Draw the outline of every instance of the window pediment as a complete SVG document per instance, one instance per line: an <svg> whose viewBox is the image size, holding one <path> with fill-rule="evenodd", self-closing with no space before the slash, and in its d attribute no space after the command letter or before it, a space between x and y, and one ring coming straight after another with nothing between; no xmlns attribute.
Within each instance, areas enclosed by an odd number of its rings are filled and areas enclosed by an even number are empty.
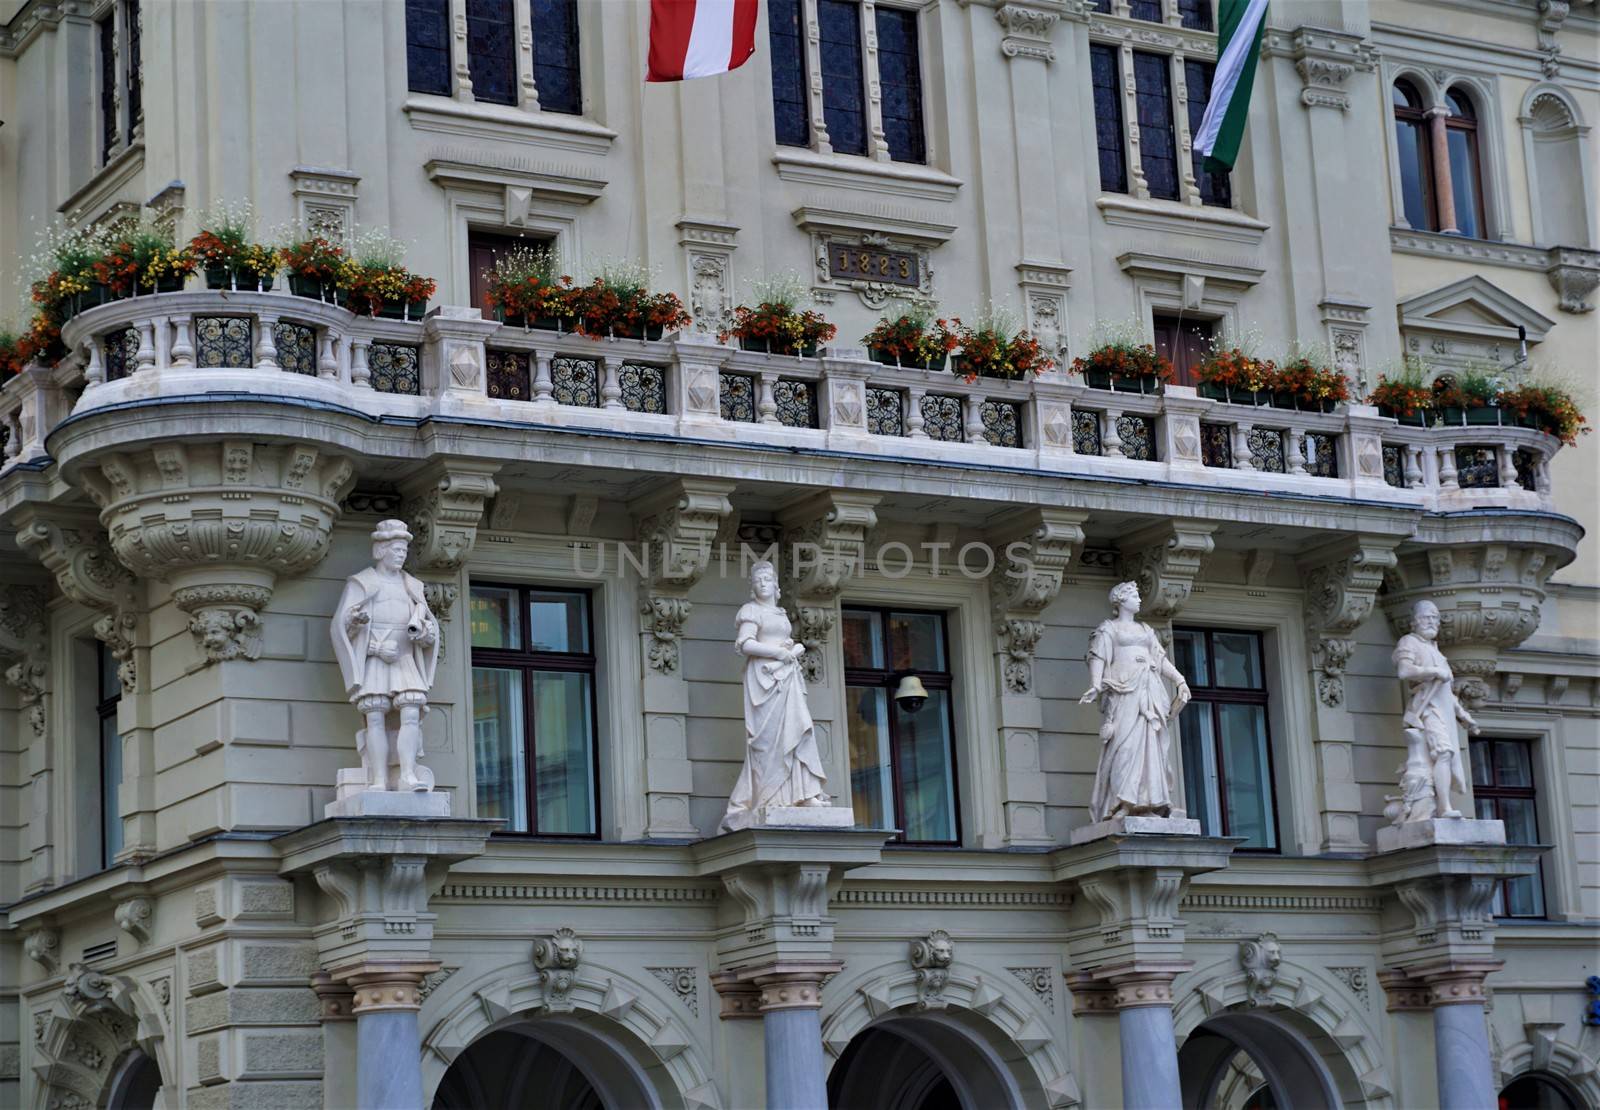
<svg viewBox="0 0 1600 1110"><path fill-rule="evenodd" d="M1474 364L1513 365L1519 357L1519 327L1523 328L1530 346L1543 340L1555 322L1484 278L1475 275L1401 302L1396 306L1406 353L1441 368L1459 368Z"/></svg>

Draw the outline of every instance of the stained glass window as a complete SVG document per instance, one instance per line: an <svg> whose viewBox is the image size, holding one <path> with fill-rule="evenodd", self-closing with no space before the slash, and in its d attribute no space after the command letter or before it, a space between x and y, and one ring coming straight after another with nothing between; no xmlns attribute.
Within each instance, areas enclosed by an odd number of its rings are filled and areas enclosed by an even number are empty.
<svg viewBox="0 0 1600 1110"><path fill-rule="evenodd" d="M867 135L862 66L860 8L854 0L817 0L825 123L831 144L837 153L867 154Z"/></svg>
<svg viewBox="0 0 1600 1110"><path fill-rule="evenodd" d="M921 405L925 433L930 439L960 443L964 438L963 430L962 399L954 396L927 394L922 398Z"/></svg>
<svg viewBox="0 0 1600 1110"><path fill-rule="evenodd" d="M523 401L531 399L530 359L527 353L490 349L487 352L487 372L486 389L489 398Z"/></svg>
<svg viewBox="0 0 1600 1110"><path fill-rule="evenodd" d="M814 384L806 381L779 379L774 386L774 397L777 408L776 414L780 423L789 427L814 428L818 426L818 418L816 388Z"/></svg>
<svg viewBox="0 0 1600 1110"><path fill-rule="evenodd" d="M1211 9L1211 0L1176 0L1181 23L1184 28L1203 31L1213 31L1213 23Z"/></svg>
<svg viewBox="0 0 1600 1110"><path fill-rule="evenodd" d="M917 14L914 10L875 7L882 123L891 158L896 161L923 163L926 158Z"/></svg>
<svg viewBox="0 0 1600 1110"><path fill-rule="evenodd" d="M624 363L619 370L619 381L623 406L629 411L663 415L666 411L664 374L661 368L644 364Z"/></svg>
<svg viewBox="0 0 1600 1110"><path fill-rule="evenodd" d="M373 343L369 351L370 384L376 392L413 395L420 395L420 380L418 364L418 348L404 345Z"/></svg>
<svg viewBox="0 0 1600 1110"><path fill-rule="evenodd" d="M599 383L599 364L596 360L559 356L552 359L551 373L554 398L558 404L595 408L600 406Z"/></svg>
<svg viewBox="0 0 1600 1110"><path fill-rule="evenodd" d="M1141 165L1151 197L1177 199L1179 195L1179 178L1172 108L1169 59L1163 55L1135 51L1133 55Z"/></svg>
<svg viewBox="0 0 1600 1110"><path fill-rule="evenodd" d="M905 434L903 415L903 395L899 390L867 387L867 425L869 433L879 435L901 436Z"/></svg>
<svg viewBox="0 0 1600 1110"><path fill-rule="evenodd" d="M571 114L582 114L579 46L579 33L576 0L530 0L533 43L533 73L541 110Z"/></svg>
<svg viewBox="0 0 1600 1110"><path fill-rule="evenodd" d="M194 320L194 339L196 365L200 367L235 368L247 368L254 365L251 321L244 318L200 316Z"/></svg>
<svg viewBox="0 0 1600 1110"><path fill-rule="evenodd" d="M1096 137L1099 160L1100 187L1103 191L1124 193L1128 190L1123 130L1122 99L1119 52L1116 47L1095 44L1090 46L1091 76L1094 98Z"/></svg>
<svg viewBox="0 0 1600 1110"><path fill-rule="evenodd" d="M450 38L447 0L406 0L406 38L408 87L410 91L441 95L450 94Z"/></svg>
<svg viewBox="0 0 1600 1110"><path fill-rule="evenodd" d="M1148 416L1137 414L1122 414L1117 421L1118 437L1121 441L1121 452L1124 458L1140 461L1156 461L1154 419Z"/></svg>
<svg viewBox="0 0 1600 1110"><path fill-rule="evenodd" d="M1211 96L1215 66L1205 62L1184 60L1188 121L1191 138L1198 133ZM1191 150L1192 168L1203 204L1228 208L1231 204L1231 184L1229 175L1225 172L1216 174L1206 172L1203 167L1204 157L1198 150Z"/></svg>
<svg viewBox="0 0 1600 1110"><path fill-rule="evenodd" d="M772 82L776 141L782 145L807 146L810 139L805 57L801 29L801 0L768 0L767 4L771 53Z"/></svg>
<svg viewBox="0 0 1600 1110"><path fill-rule="evenodd" d="M1233 464L1231 436L1232 428L1228 425L1202 422L1201 427L1201 453L1203 466L1219 468L1232 468Z"/></svg>
<svg viewBox="0 0 1600 1110"><path fill-rule="evenodd" d="M511 0L465 0L469 75L475 101L510 105L516 102L515 22Z"/></svg>
<svg viewBox="0 0 1600 1110"><path fill-rule="evenodd" d="M1129 7L1129 14L1131 18L1155 22L1163 22L1161 0L1130 0Z"/></svg>

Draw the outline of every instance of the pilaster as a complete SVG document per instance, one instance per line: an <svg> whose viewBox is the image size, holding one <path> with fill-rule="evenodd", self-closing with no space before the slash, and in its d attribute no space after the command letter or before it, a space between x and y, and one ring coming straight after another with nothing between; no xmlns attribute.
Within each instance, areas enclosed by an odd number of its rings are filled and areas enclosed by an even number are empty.
<svg viewBox="0 0 1600 1110"><path fill-rule="evenodd" d="M1042 613L1059 594L1063 576L1084 540L1082 525L1089 514L1049 508L1032 508L1008 516L988 530L989 543L999 553L988 581L995 642L995 678L999 709L998 732L1002 763L1006 846L1047 846L1054 843L1045 824L1046 791L1038 750L1043 711L1034 680L1034 656L1045 627Z"/></svg>
<svg viewBox="0 0 1600 1110"><path fill-rule="evenodd" d="M1399 537L1355 535L1307 552L1297 561L1304 587L1305 622L1314 685L1317 692L1315 740L1319 783L1320 825L1323 851L1359 851L1365 847L1358 832L1362 802L1354 768L1354 721L1345 697L1344 672L1355 647L1354 633L1371 614L1385 574L1395 566Z"/></svg>
<svg viewBox="0 0 1600 1110"><path fill-rule="evenodd" d="M689 814L692 770L687 750L689 694L681 663L681 640L692 606L689 595L710 564L713 542L734 511L728 498L736 487L732 481L681 478L630 505L642 551L644 571L639 598L644 723L647 836L689 838L699 835Z"/></svg>

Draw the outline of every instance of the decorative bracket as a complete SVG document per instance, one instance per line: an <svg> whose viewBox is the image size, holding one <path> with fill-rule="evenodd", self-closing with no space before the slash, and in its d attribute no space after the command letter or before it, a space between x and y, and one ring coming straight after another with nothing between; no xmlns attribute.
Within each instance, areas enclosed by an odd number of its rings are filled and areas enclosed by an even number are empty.
<svg viewBox="0 0 1600 1110"><path fill-rule="evenodd" d="M1208 522L1173 520L1130 536L1119 547L1119 576L1137 583L1142 601L1139 617L1154 624L1163 640L1170 640L1170 622L1187 601L1206 560L1213 552L1215 545L1212 537L1218 525Z"/></svg>
<svg viewBox="0 0 1600 1110"><path fill-rule="evenodd" d="M533 950L533 962L544 988L543 1012L565 1012L573 1009L569 994L577 979L577 970L582 959L583 943L571 927L560 927L551 936L535 939Z"/></svg>
<svg viewBox="0 0 1600 1110"><path fill-rule="evenodd" d="M138 683L133 644L137 628L138 592L135 577L117 560L106 534L92 515L33 503L24 506L17 514L17 543L50 571L65 597L102 614L92 628L97 638L108 646L118 665L118 675L124 692L131 693Z"/></svg>
<svg viewBox="0 0 1600 1110"><path fill-rule="evenodd" d="M1034 508L1012 516L988 531L991 542L997 550L996 568L990 577L990 599L1005 690L1009 693L1031 692L1034 651L1045 629L1039 616L1059 592L1064 574L1071 565L1075 550L1085 542L1082 526L1088 514L1054 509Z"/></svg>
<svg viewBox="0 0 1600 1110"><path fill-rule="evenodd" d="M862 572L868 537L877 522L876 508L880 495L833 489L806 498L778 514L783 533L781 576L783 601L794 625L794 637L807 648L802 663L808 683L822 681L824 651L837 619L836 600L849 578Z"/></svg>
<svg viewBox="0 0 1600 1110"><path fill-rule="evenodd" d="M1318 673L1318 693L1323 704L1331 708L1341 705L1344 698L1344 669L1356 646L1351 634L1370 616L1385 575L1396 566L1399 538L1359 535L1316 550L1298 561L1305 586L1305 619L1313 665Z"/></svg>
<svg viewBox="0 0 1600 1110"><path fill-rule="evenodd" d="M646 652L648 666L665 676L678 673L680 665L680 639L692 606L687 596L709 565L715 538L733 512L729 497L735 488L734 482L678 478L665 489L652 494L629 506L637 522L636 533L642 549L645 572L640 607L643 630L650 638Z"/></svg>
<svg viewBox="0 0 1600 1110"><path fill-rule="evenodd" d="M943 992L949 978L949 968L953 961L954 943L948 932L942 929L934 929L925 937L911 941L909 951L910 966L915 970L919 1009L943 1008Z"/></svg>
<svg viewBox="0 0 1600 1110"><path fill-rule="evenodd" d="M424 582L430 608L441 620L448 620L459 591L454 581L474 548L478 527L484 520L488 504L498 491L493 478L501 464L449 458L438 460L399 486L403 499L400 513L413 534L407 566L420 577L444 577L452 580Z"/></svg>
<svg viewBox="0 0 1600 1110"><path fill-rule="evenodd" d="M1055 51L1051 39L1051 34L1060 17L1059 12L1013 3L1004 3L996 10L995 15L1003 30L1001 49L1005 57L1013 59L1018 57L1034 59L1048 63L1055 60Z"/></svg>
<svg viewBox="0 0 1600 1110"><path fill-rule="evenodd" d="M43 588L26 585L14 585L0 589L0 662L6 681L18 691L22 708L36 737L43 737L46 729L44 698L49 688L48 598Z"/></svg>

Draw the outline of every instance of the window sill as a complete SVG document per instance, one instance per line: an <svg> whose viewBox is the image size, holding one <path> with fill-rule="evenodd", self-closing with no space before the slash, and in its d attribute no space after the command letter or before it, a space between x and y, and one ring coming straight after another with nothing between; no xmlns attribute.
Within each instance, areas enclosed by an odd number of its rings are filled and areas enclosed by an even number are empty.
<svg viewBox="0 0 1600 1110"><path fill-rule="evenodd" d="M100 210L125 186L141 175L144 165L144 143L137 139L115 154L111 160L95 171L86 183L59 205L57 210L71 222L77 222L86 216L97 217Z"/></svg>
<svg viewBox="0 0 1600 1110"><path fill-rule="evenodd" d="M907 197L952 202L964 181L943 172L923 166L894 162L881 162L861 156L817 153L799 148L779 148L771 159L781 179L805 184L858 189L903 198Z"/></svg>
<svg viewBox="0 0 1600 1110"><path fill-rule="evenodd" d="M1107 224L1173 234L1186 235L1259 245L1270 225L1231 209L1192 206L1171 201L1139 199L1120 195L1102 195L1095 202Z"/></svg>
<svg viewBox="0 0 1600 1110"><path fill-rule="evenodd" d="M422 94L409 96L402 107L415 129L458 137L465 135L493 140L589 153L606 154L617 137L617 132L582 117L550 112L531 112L512 106L458 101L445 97Z"/></svg>
<svg viewBox="0 0 1600 1110"><path fill-rule="evenodd" d="M1451 234L1394 226L1390 227L1391 248L1397 253L1460 259L1515 268L1542 271L1550 266L1550 249L1521 243L1468 237L1460 234Z"/></svg>

